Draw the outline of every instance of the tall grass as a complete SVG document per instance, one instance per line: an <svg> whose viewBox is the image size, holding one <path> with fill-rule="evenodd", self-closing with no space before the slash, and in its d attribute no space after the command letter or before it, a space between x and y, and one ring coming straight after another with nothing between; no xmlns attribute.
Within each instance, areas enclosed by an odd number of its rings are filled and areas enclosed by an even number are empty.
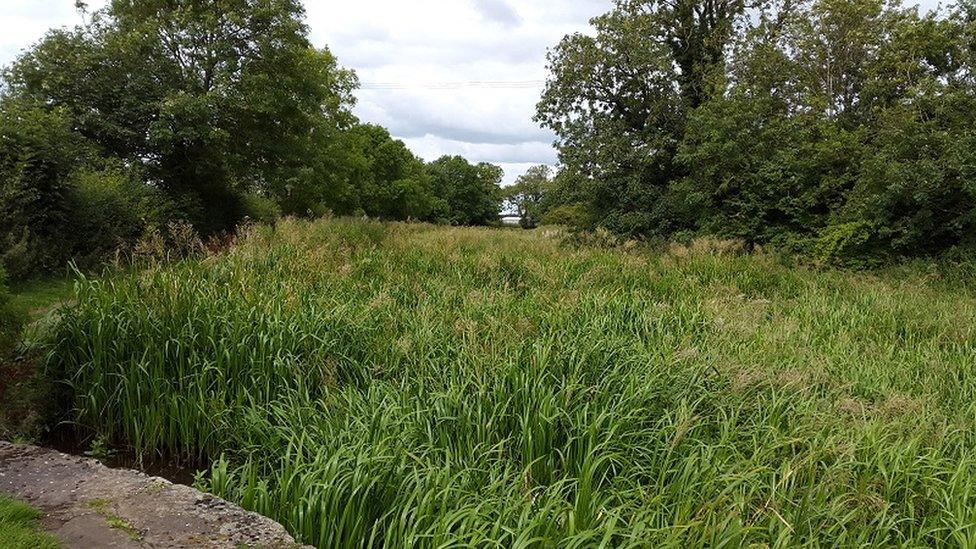
<svg viewBox="0 0 976 549"><path fill-rule="evenodd" d="M211 465L205 488L280 521L303 541L322 547L613 547L769 545L918 546L976 544L976 299L968 277L946 278L917 267L889 273L856 274L783 267L765 255L744 255L718 245L677 248L661 253L567 247L555 233L441 228L332 220L256 228L235 248L221 255L79 284L77 304L65 310L48 340L48 372L65 381L77 428L141 452Z"/></svg>

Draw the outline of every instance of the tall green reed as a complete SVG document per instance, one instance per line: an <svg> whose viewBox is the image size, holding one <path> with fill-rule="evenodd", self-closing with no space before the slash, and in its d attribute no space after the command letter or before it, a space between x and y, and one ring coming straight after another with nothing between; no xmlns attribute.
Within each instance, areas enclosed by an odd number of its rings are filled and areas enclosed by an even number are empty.
<svg viewBox="0 0 976 549"><path fill-rule="evenodd" d="M202 487L280 521L301 540L322 547L582 547L864 545L965 545L976 537L976 502L969 487L976 460L974 387L976 303L966 282L943 283L920 271L862 274L787 268L768 256L735 254L720 246L674 249L663 253L570 247L548 233L439 228L327 219L254 228L239 246L220 255L149 268L143 272L81 282L76 301L48 336L48 374L65 382L77 430L131 447L141 455L178 459L211 468Z"/></svg>

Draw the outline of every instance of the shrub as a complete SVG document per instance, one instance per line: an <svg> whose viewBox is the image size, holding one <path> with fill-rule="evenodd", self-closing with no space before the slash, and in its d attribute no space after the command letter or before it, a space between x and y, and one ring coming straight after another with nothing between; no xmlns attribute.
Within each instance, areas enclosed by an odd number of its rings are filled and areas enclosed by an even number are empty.
<svg viewBox="0 0 976 549"><path fill-rule="evenodd" d="M246 219L257 222L271 224L283 215L281 208L276 201L271 198L255 193L250 193L243 196L242 201Z"/></svg>
<svg viewBox="0 0 976 549"><path fill-rule="evenodd" d="M976 152L976 137L971 114L976 107L976 101L963 92L939 97L923 97L911 106L893 108L881 115L875 137L865 156L856 185L842 213L844 219L861 220L876 227L876 245L897 256L922 256L940 253L965 242L976 230Z"/></svg>
<svg viewBox="0 0 976 549"><path fill-rule="evenodd" d="M56 255L44 240L27 226L17 227L0 235L0 265L6 268L13 280L23 280L31 276L48 270L53 267L52 256Z"/></svg>
<svg viewBox="0 0 976 549"><path fill-rule="evenodd" d="M121 247L131 247L148 229L163 227L170 220L181 217L178 208L161 191L142 182L137 174L124 167L121 162L96 158L88 141L72 130L67 116L59 110L50 111L27 101L6 97L0 100L0 246L0 262L14 281L55 272L73 260L85 267L95 266Z"/></svg>
<svg viewBox="0 0 976 549"><path fill-rule="evenodd" d="M833 224L823 229L814 245L814 252L817 259L826 263L841 265L863 267L874 263L870 245L877 232L870 222L862 221L854 221L845 223Z"/></svg>
<svg viewBox="0 0 976 549"><path fill-rule="evenodd" d="M744 239L750 242L769 242L786 235L811 236L827 224L831 212L843 203L844 193L853 185L860 149L861 134L844 130L810 116L783 116L788 109L777 100L738 95L727 99L718 99L701 108L691 117L688 132L678 158L689 171L689 180L672 186L672 193L684 197L678 204L687 204L684 210L697 217L696 223L705 233ZM674 212L683 210L672 205L668 210Z"/></svg>
<svg viewBox="0 0 976 549"><path fill-rule="evenodd" d="M70 256L84 266L93 266L121 249L129 249L148 231L164 227L170 219L179 216L175 208L160 191L144 184L137 178L117 166L110 165L101 169L83 169L73 174L68 195L69 225L71 229L67 236L72 244Z"/></svg>
<svg viewBox="0 0 976 549"><path fill-rule="evenodd" d="M541 219L541 225L560 225L570 227L587 227L591 222L590 216L586 206L582 204L571 204L558 206L548 211Z"/></svg>
<svg viewBox="0 0 976 549"><path fill-rule="evenodd" d="M87 146L83 139L72 131L67 117L62 111L47 111L31 102L15 100L8 97L0 100L0 260L12 278L16 280L49 271L63 263L67 252L61 231L69 217L66 197L69 191L69 177L76 166L87 157Z"/></svg>
<svg viewBox="0 0 976 549"><path fill-rule="evenodd" d="M206 246L200 236L191 224L185 221L175 221L168 223L162 230L155 227L148 230L134 245L132 252L133 260L143 263L154 264L177 260L202 255L206 250ZM216 246L221 247L219 238L213 236L213 240ZM230 235L231 241L234 235Z"/></svg>

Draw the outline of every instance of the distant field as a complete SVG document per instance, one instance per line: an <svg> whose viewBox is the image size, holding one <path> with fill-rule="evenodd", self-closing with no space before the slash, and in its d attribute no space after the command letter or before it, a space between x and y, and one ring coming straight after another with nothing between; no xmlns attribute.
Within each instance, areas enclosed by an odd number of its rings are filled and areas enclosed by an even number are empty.
<svg viewBox="0 0 976 549"><path fill-rule="evenodd" d="M144 453L214 465L205 488L280 521L302 540L320 547L613 547L785 545L884 546L976 546L976 284L966 270L917 266L870 274L786 267L767 255L738 253L733 245L709 242L658 252L573 246L557 232L443 228L333 220L280 223L277 229L259 227L227 253L81 284L76 305L67 307L48 338L49 372L67 381L79 429Z"/></svg>

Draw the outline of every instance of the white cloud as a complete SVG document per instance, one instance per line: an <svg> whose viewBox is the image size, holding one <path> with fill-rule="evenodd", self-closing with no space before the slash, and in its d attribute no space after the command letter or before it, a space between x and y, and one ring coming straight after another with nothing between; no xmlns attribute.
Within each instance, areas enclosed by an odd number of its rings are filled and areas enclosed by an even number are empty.
<svg viewBox="0 0 976 549"><path fill-rule="evenodd" d="M545 52L566 34L587 29L589 19L609 9L611 0L465 0L416 0L408 3L389 0L361 0L339 6L308 2L307 7L314 43L328 45L343 64L357 70L363 84L397 84L396 89L364 89L358 92L357 113L362 119L389 127L393 135L403 139L419 155L429 160L445 154L459 154L473 161L489 161L503 166L509 183L532 164L555 163L556 156L551 146L554 136L541 128L532 120L546 74ZM430 89L432 84L463 82L536 82L509 89L472 84L456 89Z"/></svg>
<svg viewBox="0 0 976 549"><path fill-rule="evenodd" d="M2 0L0 7L0 64L6 65L25 49L42 38L47 31L53 28L76 25L82 22L82 16L76 11L74 0ZM88 0L87 4L94 10L104 6L107 0Z"/></svg>
<svg viewBox="0 0 976 549"><path fill-rule="evenodd" d="M522 20L518 13L504 0L474 0L475 6L486 20L506 26L515 26L521 24Z"/></svg>

